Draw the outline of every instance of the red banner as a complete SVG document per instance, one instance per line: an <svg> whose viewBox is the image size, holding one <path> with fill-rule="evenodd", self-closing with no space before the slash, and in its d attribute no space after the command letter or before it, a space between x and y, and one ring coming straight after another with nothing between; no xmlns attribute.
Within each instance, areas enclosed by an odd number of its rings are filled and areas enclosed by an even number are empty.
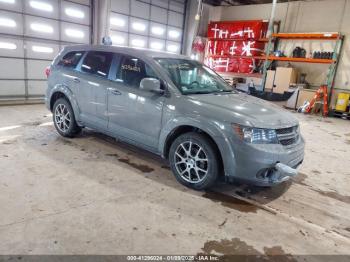
<svg viewBox="0 0 350 262"><path fill-rule="evenodd" d="M228 72L251 73L261 64L261 60L252 58L255 56L259 56L263 55L265 45L263 41L259 41L266 36L268 24L266 21L259 20L255 21L234 21L212 22L208 25L208 42L206 48L206 52L205 63L217 72Z"/></svg>

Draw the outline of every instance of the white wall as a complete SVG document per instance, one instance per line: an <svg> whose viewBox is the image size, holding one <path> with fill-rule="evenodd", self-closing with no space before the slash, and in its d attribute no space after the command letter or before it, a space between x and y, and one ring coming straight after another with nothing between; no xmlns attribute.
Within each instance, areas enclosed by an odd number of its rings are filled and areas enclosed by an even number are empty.
<svg viewBox="0 0 350 262"><path fill-rule="evenodd" d="M285 3L278 3L276 13L276 19L281 21L280 32L325 32L329 31L333 32L337 31L345 35L345 40L336 78L335 83L335 88L344 89L350 89L350 41L346 38L350 37L350 0L322 0L320 1L300 1ZM239 20L262 19L269 19L271 10L271 4L264 4L262 5L254 5L223 7L213 7L210 11L210 20ZM328 65L293 63L300 71L307 73L307 79L311 84L318 85L322 84L326 77ZM282 42L281 49L285 50L286 55L289 55L296 46L301 46L308 50L332 51L331 50L335 42L303 41L293 41L291 42Z"/></svg>
<svg viewBox="0 0 350 262"><path fill-rule="evenodd" d="M198 4L198 0L188 0L187 3L186 10L187 12L185 25L184 46L183 53L187 55L191 55L192 47L192 43L197 33L196 30L196 24L195 17L197 13ZM200 22L198 26L198 35L206 37L207 32L207 28L208 24L211 19L212 15L213 7L203 3L203 10ZM220 9L216 9L216 14L219 14ZM220 20L220 16L215 16Z"/></svg>

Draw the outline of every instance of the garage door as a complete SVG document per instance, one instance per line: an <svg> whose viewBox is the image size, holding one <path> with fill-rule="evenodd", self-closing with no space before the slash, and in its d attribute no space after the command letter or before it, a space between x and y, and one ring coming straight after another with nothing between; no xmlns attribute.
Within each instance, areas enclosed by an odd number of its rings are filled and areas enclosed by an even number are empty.
<svg viewBox="0 0 350 262"><path fill-rule="evenodd" d="M185 17L185 0L116 0L111 2L110 26L111 30L110 34L114 45L129 46L177 53L181 53L181 47Z"/></svg>
<svg viewBox="0 0 350 262"><path fill-rule="evenodd" d="M91 8L90 0L77 0L73 1L55 0L0 0L0 100L25 99L34 99L43 98L46 86L46 81L44 73L45 68L49 65L55 56L64 45L75 43L90 43L91 28L90 23Z"/></svg>

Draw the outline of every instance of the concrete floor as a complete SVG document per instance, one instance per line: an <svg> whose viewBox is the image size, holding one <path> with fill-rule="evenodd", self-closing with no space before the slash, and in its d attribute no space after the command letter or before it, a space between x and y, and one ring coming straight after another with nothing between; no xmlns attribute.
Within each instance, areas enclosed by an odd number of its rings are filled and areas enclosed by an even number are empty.
<svg viewBox="0 0 350 262"><path fill-rule="evenodd" d="M52 124L51 116L43 105L0 106L0 254L196 254L200 253L225 254L289 254L293 255L338 254L350 254L350 157L350 121L332 118L324 119L314 116L296 115L300 120L302 132L307 142L305 160L299 175L295 180L271 189L262 189L240 185L219 185L211 192L198 192L187 189L176 182L165 162L158 157L86 129L80 136L74 139L64 139L57 134Z"/></svg>

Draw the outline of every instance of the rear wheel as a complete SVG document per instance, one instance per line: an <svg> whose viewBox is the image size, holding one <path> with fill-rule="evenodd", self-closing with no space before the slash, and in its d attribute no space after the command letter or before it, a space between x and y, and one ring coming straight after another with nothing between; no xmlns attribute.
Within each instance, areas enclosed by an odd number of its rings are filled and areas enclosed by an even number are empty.
<svg viewBox="0 0 350 262"><path fill-rule="evenodd" d="M69 102L64 98L59 98L55 103L53 107L53 119L55 127L59 134L63 136L64 137L73 137L81 131L81 129L77 124L75 120L74 112Z"/></svg>
<svg viewBox="0 0 350 262"><path fill-rule="evenodd" d="M197 190L202 190L211 187L217 179L219 172L219 163L217 157L217 153L213 144L207 137L201 134L190 132L192 133L187 133L180 136L175 140L171 146L169 153L170 166L177 180L184 185Z"/></svg>

